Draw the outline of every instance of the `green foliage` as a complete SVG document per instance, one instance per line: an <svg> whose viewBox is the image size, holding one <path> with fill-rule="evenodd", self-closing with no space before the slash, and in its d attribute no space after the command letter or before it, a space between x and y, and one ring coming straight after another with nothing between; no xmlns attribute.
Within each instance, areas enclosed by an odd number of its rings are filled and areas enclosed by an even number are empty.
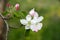
<svg viewBox="0 0 60 40"><path fill-rule="evenodd" d="M9 0L8 2L13 5L15 5L17 3L21 4L20 5L20 10L13 13L12 12L13 16L10 20L8 20L9 27L10 26L11 27L8 35L8 40L60 40L60 30L59 32L60 28L60 4L59 0ZM23 25L20 24L20 19L21 19L25 18L28 13L30 9L32 9L33 8L37 9L35 10L40 14L38 15L44 16L44 20L42 21L43 25L42 29L38 32L36 33L37 32L33 32L30 30L25 31L27 30L25 30ZM8 12L6 12L2 15L4 15L8 14Z"/></svg>

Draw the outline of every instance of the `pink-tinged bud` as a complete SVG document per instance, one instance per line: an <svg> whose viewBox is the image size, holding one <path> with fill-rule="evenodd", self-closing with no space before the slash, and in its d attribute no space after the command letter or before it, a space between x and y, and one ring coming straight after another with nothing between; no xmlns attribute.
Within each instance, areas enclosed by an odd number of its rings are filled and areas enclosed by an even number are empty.
<svg viewBox="0 0 60 40"><path fill-rule="evenodd" d="M9 3L7 3L6 6L9 7L12 5Z"/></svg>
<svg viewBox="0 0 60 40"><path fill-rule="evenodd" d="M15 6L16 10L19 10L19 4L16 4Z"/></svg>

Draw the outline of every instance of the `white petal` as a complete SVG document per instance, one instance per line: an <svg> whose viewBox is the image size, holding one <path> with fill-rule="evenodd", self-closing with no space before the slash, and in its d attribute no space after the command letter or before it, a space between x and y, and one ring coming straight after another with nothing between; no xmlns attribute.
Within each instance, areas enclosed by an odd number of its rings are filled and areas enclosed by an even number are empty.
<svg viewBox="0 0 60 40"><path fill-rule="evenodd" d="M31 25L30 28L32 31L38 32L38 30L36 26L37 25Z"/></svg>
<svg viewBox="0 0 60 40"><path fill-rule="evenodd" d="M37 21L40 22L43 20L43 16L40 16Z"/></svg>
<svg viewBox="0 0 60 40"><path fill-rule="evenodd" d="M42 23L38 23L37 25L37 29L40 30L41 30L42 26Z"/></svg>
<svg viewBox="0 0 60 40"><path fill-rule="evenodd" d="M32 16L34 16L35 13L34 8L31 10L30 10L29 14Z"/></svg>
<svg viewBox="0 0 60 40"><path fill-rule="evenodd" d="M33 32L34 31L34 27L36 26L32 25L31 24L30 28Z"/></svg>
<svg viewBox="0 0 60 40"><path fill-rule="evenodd" d="M25 29L29 29L31 28L27 25L26 24Z"/></svg>
<svg viewBox="0 0 60 40"><path fill-rule="evenodd" d="M25 25L29 22L27 20L23 19L20 20L21 24Z"/></svg>
<svg viewBox="0 0 60 40"><path fill-rule="evenodd" d="M35 12L34 18L38 18L38 14L39 13Z"/></svg>
<svg viewBox="0 0 60 40"><path fill-rule="evenodd" d="M42 27L42 23L38 23L36 26L35 24L30 26L30 29L33 31L38 32L39 29L40 31Z"/></svg>
<svg viewBox="0 0 60 40"><path fill-rule="evenodd" d="M31 19L31 24L36 24L37 22L36 18L35 20L34 18L32 21Z"/></svg>
<svg viewBox="0 0 60 40"><path fill-rule="evenodd" d="M39 23L38 20L37 16L35 19L34 17L31 21L31 24L34 24Z"/></svg>
<svg viewBox="0 0 60 40"><path fill-rule="evenodd" d="M33 18L29 15L27 15L26 18L27 21L31 21L31 18Z"/></svg>
<svg viewBox="0 0 60 40"><path fill-rule="evenodd" d="M28 13L32 16L37 17L38 17L38 13L36 12L34 8Z"/></svg>

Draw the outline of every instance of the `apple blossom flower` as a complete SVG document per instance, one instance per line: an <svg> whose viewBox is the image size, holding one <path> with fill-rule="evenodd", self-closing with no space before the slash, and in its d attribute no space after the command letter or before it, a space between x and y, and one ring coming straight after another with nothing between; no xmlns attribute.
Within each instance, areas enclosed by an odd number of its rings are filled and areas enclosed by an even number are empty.
<svg viewBox="0 0 60 40"><path fill-rule="evenodd" d="M19 10L19 4L16 4L15 6L16 10Z"/></svg>
<svg viewBox="0 0 60 40"><path fill-rule="evenodd" d="M40 22L43 20L43 16L41 16L39 17L37 12L33 11L35 10L33 8L26 17L26 19L22 19L20 20L21 24L25 25L25 29L31 29L33 31L38 32L38 30L41 30L43 24Z"/></svg>

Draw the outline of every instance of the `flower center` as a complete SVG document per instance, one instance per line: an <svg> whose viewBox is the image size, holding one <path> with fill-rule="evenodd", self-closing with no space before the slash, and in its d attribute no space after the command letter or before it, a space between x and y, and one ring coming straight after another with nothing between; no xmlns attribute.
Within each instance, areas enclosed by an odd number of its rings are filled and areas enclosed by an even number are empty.
<svg viewBox="0 0 60 40"><path fill-rule="evenodd" d="M31 23L32 22L28 21L28 25L31 25Z"/></svg>

